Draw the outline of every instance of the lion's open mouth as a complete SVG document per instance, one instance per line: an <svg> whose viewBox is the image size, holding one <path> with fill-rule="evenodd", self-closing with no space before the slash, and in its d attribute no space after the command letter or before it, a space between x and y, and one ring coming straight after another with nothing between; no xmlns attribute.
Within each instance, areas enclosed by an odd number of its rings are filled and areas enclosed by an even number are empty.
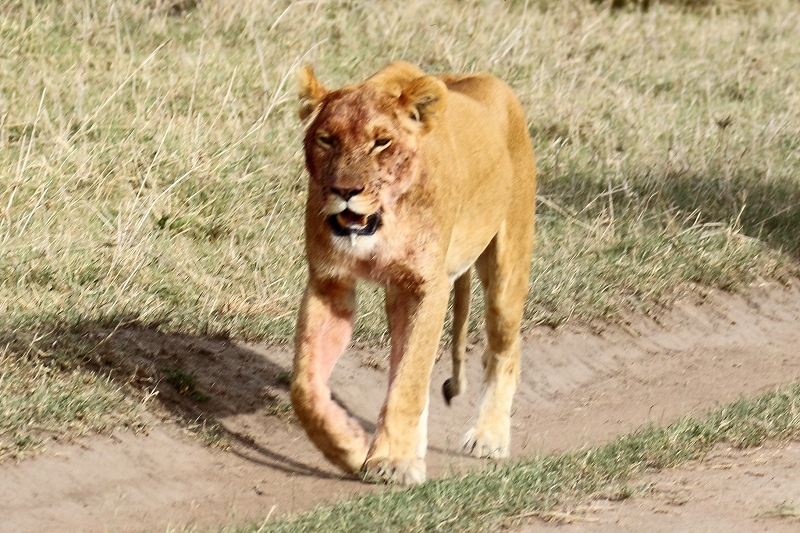
<svg viewBox="0 0 800 533"><path fill-rule="evenodd" d="M328 222L334 234L338 236L366 236L373 235L379 228L381 224L381 215L379 211L367 216L355 213L348 209L345 210L328 218Z"/></svg>

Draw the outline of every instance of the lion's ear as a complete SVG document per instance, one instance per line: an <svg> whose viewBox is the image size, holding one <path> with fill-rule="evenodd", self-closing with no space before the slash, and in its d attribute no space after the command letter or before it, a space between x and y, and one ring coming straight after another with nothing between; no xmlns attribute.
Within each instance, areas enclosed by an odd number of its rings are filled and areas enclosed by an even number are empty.
<svg viewBox="0 0 800 533"><path fill-rule="evenodd" d="M300 119L304 121L315 112L320 105L324 97L328 94L328 90L323 86L315 76L313 69L310 65L306 65L298 71L298 80L299 114Z"/></svg>
<svg viewBox="0 0 800 533"><path fill-rule="evenodd" d="M441 80L431 76L422 76L411 81L402 91L400 98L400 104L408 110L409 116L420 123L423 129L423 133L430 131L445 108L447 99L447 87Z"/></svg>

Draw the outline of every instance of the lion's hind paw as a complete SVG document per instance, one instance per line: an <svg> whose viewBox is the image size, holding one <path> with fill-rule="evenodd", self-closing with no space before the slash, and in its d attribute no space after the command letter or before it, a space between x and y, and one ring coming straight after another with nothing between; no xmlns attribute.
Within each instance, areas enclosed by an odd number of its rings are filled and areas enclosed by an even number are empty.
<svg viewBox="0 0 800 533"><path fill-rule="evenodd" d="M502 459L509 457L509 437L485 431L480 431L474 428L467 432L462 441L462 449L465 454L479 458Z"/></svg>

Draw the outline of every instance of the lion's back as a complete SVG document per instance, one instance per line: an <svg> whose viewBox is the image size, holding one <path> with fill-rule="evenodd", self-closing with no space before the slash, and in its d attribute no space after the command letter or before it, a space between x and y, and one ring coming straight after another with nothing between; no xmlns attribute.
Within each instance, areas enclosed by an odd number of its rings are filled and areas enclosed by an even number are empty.
<svg viewBox="0 0 800 533"><path fill-rule="evenodd" d="M535 162L525 113L515 93L503 80L485 73L473 74L449 74L440 77L450 91L450 101L459 100L468 105L454 106L460 108L449 114L451 132L461 144L479 143L482 149L478 151L485 162L498 156L497 150L507 153L513 167L516 183L527 182L522 186L533 190L535 186Z"/></svg>

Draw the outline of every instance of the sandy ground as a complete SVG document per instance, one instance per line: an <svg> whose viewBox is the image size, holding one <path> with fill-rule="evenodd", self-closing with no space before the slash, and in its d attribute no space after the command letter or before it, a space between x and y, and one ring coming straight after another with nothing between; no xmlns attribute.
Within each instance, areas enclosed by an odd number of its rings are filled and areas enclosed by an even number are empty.
<svg viewBox="0 0 800 533"><path fill-rule="evenodd" d="M376 488L342 477L315 450L290 415L276 413L288 398L285 376L292 357L289 349L202 338L166 336L146 331L119 331L97 364L117 365L140 381L143 390L154 390L146 435L123 432L49 444L44 453L19 463L0 463L0 532L153 532L196 525L201 532L225 524L307 510L318 504ZM718 404L800 380L800 290L763 284L738 297L715 292L678 304L655 319L639 317L622 326L537 328L524 332L523 373L513 416L512 454L516 457L600 443L650 422L666 423L685 413L702 413ZM552 523L533 516L517 530L523 533L543 531L800 531L800 523L791 511L800 509L799 444L742 451L719 448L706 461L640 481L650 488L623 502L593 500ZM450 369L446 356L436 364L431 390L429 475L435 477L483 464L457 454L457 446L475 408L481 342L470 347L470 389L446 408L438 392ZM342 358L331 381L334 394L368 428L372 428L386 388L386 351L352 350ZM213 418L221 422L227 447L210 447L172 421L176 416ZM164 379L167 369L178 369L195 375L195 389L208 399L192 403Z"/></svg>
<svg viewBox="0 0 800 533"><path fill-rule="evenodd" d="M632 532L665 533L687 532L730 533L751 533L761 531L776 533L796 533L800 528L800 443L791 443L780 447L767 446L746 450L734 450L722 447L715 450L703 461L660 473L640 480L639 495L624 501L593 500L576 508L554 513L511 531L518 533L617 533Z"/></svg>

